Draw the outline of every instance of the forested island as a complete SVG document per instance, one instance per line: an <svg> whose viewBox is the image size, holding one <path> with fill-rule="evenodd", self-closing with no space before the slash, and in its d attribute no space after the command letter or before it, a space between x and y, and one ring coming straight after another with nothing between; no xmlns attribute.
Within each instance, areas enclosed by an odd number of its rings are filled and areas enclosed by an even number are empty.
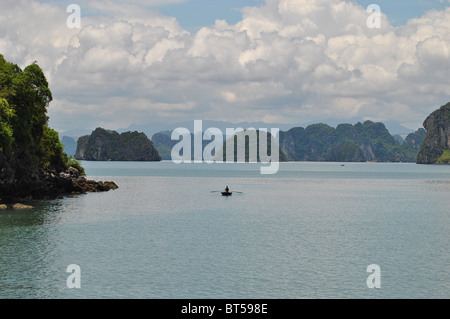
<svg viewBox="0 0 450 319"><path fill-rule="evenodd" d="M422 128L410 134L401 142L392 136L383 123L378 123L368 121L354 125L348 124L342 124L334 128L325 124L316 124L305 127L295 127L287 131L279 131L280 161L313 161L348 162L415 162L421 145L426 135L426 131ZM155 134L152 139L156 147L164 160L170 160L172 147L179 141L171 141L171 131L166 131ZM248 154L248 144L246 140L246 154ZM203 143L204 148L209 140ZM268 141L270 146L270 138Z"/></svg>
<svg viewBox="0 0 450 319"><path fill-rule="evenodd" d="M161 157L153 144L144 133L134 132L127 132L120 134L115 131L112 131L101 128L97 128L91 135L83 136L78 139L75 157L77 160L98 161L161 161Z"/></svg>
<svg viewBox="0 0 450 319"><path fill-rule="evenodd" d="M383 123L377 123L370 121L365 122L353 125L349 124L342 124L334 128L324 124L319 124L311 125L306 128L294 128L286 132L280 132L280 145L281 149L285 154L288 161L317 161L340 162L415 162L419 148L425 136L425 131L420 129L414 133L409 134L402 144L390 134Z"/></svg>
<svg viewBox="0 0 450 319"><path fill-rule="evenodd" d="M430 115L424 122L423 124L427 132L426 138L422 144L417 159L417 164L450 164L450 102L441 107Z"/></svg>
<svg viewBox="0 0 450 319"><path fill-rule="evenodd" d="M80 194L88 192L107 191L118 187L112 182L97 182L87 180L84 176L84 169L75 159L68 157L64 151L57 132L48 126L47 109L53 98L46 79L42 70L36 62L22 69L15 64L6 61L0 53L0 204L4 205L19 201L27 201L35 199L53 199L70 194Z"/></svg>

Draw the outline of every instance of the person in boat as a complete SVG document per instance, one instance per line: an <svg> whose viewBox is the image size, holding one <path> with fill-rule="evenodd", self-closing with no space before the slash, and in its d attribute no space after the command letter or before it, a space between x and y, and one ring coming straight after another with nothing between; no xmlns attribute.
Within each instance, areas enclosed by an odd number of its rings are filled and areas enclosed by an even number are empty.
<svg viewBox="0 0 450 319"><path fill-rule="evenodd" d="M225 191L227 193L229 193L229 188L230 187L226 186Z"/></svg>

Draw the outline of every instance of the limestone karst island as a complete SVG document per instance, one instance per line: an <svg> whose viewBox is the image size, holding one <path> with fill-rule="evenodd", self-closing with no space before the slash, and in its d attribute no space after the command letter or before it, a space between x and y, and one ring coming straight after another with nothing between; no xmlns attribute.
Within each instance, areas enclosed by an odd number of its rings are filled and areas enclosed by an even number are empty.
<svg viewBox="0 0 450 319"><path fill-rule="evenodd" d="M39 199L53 199L70 194L80 194L88 192L107 191L119 187L113 182L102 182L90 181L84 177L84 170L78 162L65 154L57 132L48 126L47 110L53 98L42 69L35 63L28 66L23 70L15 64L8 62L0 54L0 204L4 205L11 204L21 201L27 201Z"/></svg>

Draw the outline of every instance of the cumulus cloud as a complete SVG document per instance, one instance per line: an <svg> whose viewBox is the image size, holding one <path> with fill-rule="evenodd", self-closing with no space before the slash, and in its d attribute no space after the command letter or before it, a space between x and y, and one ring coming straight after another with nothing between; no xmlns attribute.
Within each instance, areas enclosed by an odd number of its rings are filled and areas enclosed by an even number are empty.
<svg viewBox="0 0 450 319"><path fill-rule="evenodd" d="M268 0L261 7L247 7L242 10L243 19L234 25L220 19L192 34L184 30L175 19L142 6L154 1L135 1L131 3L92 0L88 9L102 14L82 16L82 29L67 29L65 8L29 0L1 2L0 7L0 51L9 60L23 66L37 60L48 76L55 99L50 110L52 125L61 130L78 127L93 128L101 124L109 128L125 127L132 123L202 119L241 121L271 121L297 124L338 119L343 121L370 119L384 121L397 121L416 128L430 112L448 100L450 95L450 7L442 11L432 11L399 27L391 26L386 16L381 15L381 29L369 29L366 23L368 16L367 10L352 1L336 0Z"/></svg>

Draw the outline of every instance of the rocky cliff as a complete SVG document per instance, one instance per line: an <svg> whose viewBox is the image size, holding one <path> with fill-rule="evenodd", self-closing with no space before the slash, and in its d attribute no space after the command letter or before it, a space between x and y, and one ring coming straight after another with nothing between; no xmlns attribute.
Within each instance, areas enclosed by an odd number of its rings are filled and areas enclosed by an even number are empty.
<svg viewBox="0 0 450 319"><path fill-rule="evenodd" d="M417 164L427 164L448 163L447 156L442 156L449 153L450 149L450 102L434 112L427 118L423 124L427 134L418 154L417 159Z"/></svg>
<svg viewBox="0 0 450 319"><path fill-rule="evenodd" d="M160 161L161 157L151 141L147 137L144 133L132 132L128 132L120 134L114 131L109 131L98 127L90 136L83 136L78 139L77 148L75 158L79 160L96 161Z"/></svg>
<svg viewBox="0 0 450 319"><path fill-rule="evenodd" d="M76 168L70 167L65 171L46 170L24 164L14 159L8 158L0 152L0 167L4 167L0 171L0 204L34 200L48 200L71 195L84 194L90 192L101 192L118 189L118 186L113 182L100 182L89 180L80 174Z"/></svg>
<svg viewBox="0 0 450 319"><path fill-rule="evenodd" d="M337 126L336 129L325 124L315 124L304 128L298 127L285 132L280 132L280 142L281 150L286 154L288 161L324 161L347 162L364 162L368 161L387 162L414 162L417 155L417 150L414 145L420 141L420 132L411 136L409 141L401 144L390 134L383 123L375 123L367 120L366 122L353 125L349 124L342 124Z"/></svg>
<svg viewBox="0 0 450 319"><path fill-rule="evenodd" d="M420 150L422 144L426 136L426 131L422 128L420 128L414 133L409 134L404 141L404 143L413 147L414 149L419 150Z"/></svg>
<svg viewBox="0 0 450 319"><path fill-rule="evenodd" d="M401 143L391 135L384 124L368 121L354 125L348 124L341 124L334 128L324 124L314 124L307 127L295 127L287 131L279 131L280 161L319 161L342 162L364 162L368 161L385 162L415 162L421 144L425 136L425 130L421 129L409 135L405 140L401 139ZM171 141L170 132L162 132L153 136L155 145L164 159L170 159L170 152L172 148L178 141Z"/></svg>
<svg viewBox="0 0 450 319"><path fill-rule="evenodd" d="M90 191L105 191L117 188L116 184L89 181L82 177L84 171L82 167L65 153L57 132L48 126L47 108L52 100L52 95L43 71L35 62L22 70L19 66L9 62L8 63L0 53L0 206L6 208L6 204L24 200L45 199L52 199L66 195L84 193Z"/></svg>
<svg viewBox="0 0 450 319"><path fill-rule="evenodd" d="M153 135L152 140L156 149L158 150L158 152L163 160L170 160L172 159L171 154L172 148L180 141L176 140L176 141L171 140L171 132L169 131L163 131L165 132L160 132Z"/></svg>

